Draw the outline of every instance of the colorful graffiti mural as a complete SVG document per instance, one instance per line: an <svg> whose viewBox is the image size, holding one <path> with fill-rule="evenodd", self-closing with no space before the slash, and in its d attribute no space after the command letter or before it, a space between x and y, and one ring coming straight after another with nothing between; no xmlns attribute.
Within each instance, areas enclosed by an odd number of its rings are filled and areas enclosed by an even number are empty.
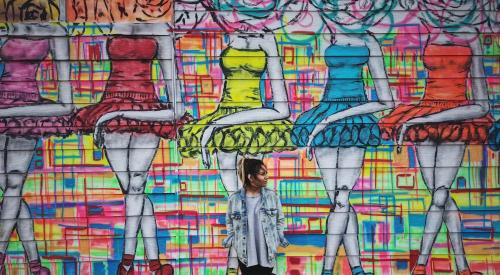
<svg viewBox="0 0 500 275"><path fill-rule="evenodd" d="M238 267L234 250L221 246L226 234L227 197L241 187L236 174L237 160L249 156L263 158L269 171L269 187L280 196L286 218L285 233L290 245L278 250L276 274L472 274L500 274L499 238L500 56L500 5L495 0L413 0L403 1L292 0L288 1L192 0L171 1L113 0L7 0L0 2L0 196L0 274L226 274L227 267Z"/></svg>

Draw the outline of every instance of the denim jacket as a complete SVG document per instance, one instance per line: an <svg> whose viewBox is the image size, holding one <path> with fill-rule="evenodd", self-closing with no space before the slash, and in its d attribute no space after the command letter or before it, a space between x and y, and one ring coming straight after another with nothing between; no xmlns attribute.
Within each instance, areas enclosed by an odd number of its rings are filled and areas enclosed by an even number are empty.
<svg viewBox="0 0 500 275"><path fill-rule="evenodd" d="M285 218L282 210L282 206L278 196L274 191L266 188L261 188L261 200L256 206L260 213L259 217L262 224L268 253L268 259L271 264L275 265L275 256L278 245L285 247L290 245L284 236L284 226ZM236 250L239 260L246 265L248 263L247 248L248 221L246 205L246 193L244 187L230 196L226 216L226 223L228 236L223 242L223 246L227 248L233 246Z"/></svg>

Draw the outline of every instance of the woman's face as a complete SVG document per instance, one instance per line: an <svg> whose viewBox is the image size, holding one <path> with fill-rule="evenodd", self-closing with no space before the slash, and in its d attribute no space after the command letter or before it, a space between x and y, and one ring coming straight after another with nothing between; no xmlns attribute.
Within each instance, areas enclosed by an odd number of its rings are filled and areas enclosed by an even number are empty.
<svg viewBox="0 0 500 275"><path fill-rule="evenodd" d="M268 175L267 166L266 168L263 164L260 169L258 173L256 175L250 176L250 185L255 188L259 188L266 187L267 185Z"/></svg>

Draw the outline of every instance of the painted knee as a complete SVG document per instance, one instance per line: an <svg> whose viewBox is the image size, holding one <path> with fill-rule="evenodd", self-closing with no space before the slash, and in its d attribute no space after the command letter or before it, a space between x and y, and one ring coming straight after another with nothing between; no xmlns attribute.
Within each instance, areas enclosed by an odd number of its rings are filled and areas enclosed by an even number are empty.
<svg viewBox="0 0 500 275"><path fill-rule="evenodd" d="M6 173L0 172L0 191L4 192L5 191L7 178L5 174Z"/></svg>
<svg viewBox="0 0 500 275"><path fill-rule="evenodd" d="M335 197L334 204L335 212L348 212L350 208L349 199L349 195L350 191L348 187L346 186L342 186L341 189L336 191L336 195Z"/></svg>
<svg viewBox="0 0 500 275"><path fill-rule="evenodd" d="M143 194L147 179L147 172L133 172L130 176L130 180L129 187L127 193L128 194Z"/></svg>
<svg viewBox="0 0 500 275"><path fill-rule="evenodd" d="M444 209L449 197L449 189L443 186L444 187L440 187L434 191L432 199L432 204L442 209Z"/></svg>
<svg viewBox="0 0 500 275"><path fill-rule="evenodd" d="M8 172L7 178L6 182L5 195L11 195L20 196L22 191L23 186L25 177L25 174L20 171L15 170L17 171L12 171Z"/></svg>
<svg viewBox="0 0 500 275"><path fill-rule="evenodd" d="M150 216L154 215L154 210L153 205L149 197L147 196L144 197L143 215L146 216Z"/></svg>

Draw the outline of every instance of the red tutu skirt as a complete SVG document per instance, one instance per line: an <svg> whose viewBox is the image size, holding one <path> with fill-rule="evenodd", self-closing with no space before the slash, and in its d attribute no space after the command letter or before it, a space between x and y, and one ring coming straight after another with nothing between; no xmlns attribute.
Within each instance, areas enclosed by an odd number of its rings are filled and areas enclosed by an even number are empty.
<svg viewBox="0 0 500 275"><path fill-rule="evenodd" d="M152 97L148 94L144 94L131 92L113 93L113 97L105 97L99 103L82 108L77 111L74 117L73 124L76 129L80 132L88 134L93 133L96 123L100 117L107 113L118 111L151 111L167 109L171 108L169 104L159 102L156 97ZM164 138L171 139L175 139L177 135L177 130L184 124L192 120L192 116L186 112L181 118L176 121L147 121L125 118L115 118L106 122L104 130L109 133L152 133Z"/></svg>
<svg viewBox="0 0 500 275"><path fill-rule="evenodd" d="M4 117L0 118L0 134L18 137L35 138L53 136L65 137L72 133L72 124L71 120L72 114L57 116L28 116ZM39 95L35 94L20 92L6 92L2 91L0 98L0 109L15 107L20 107L34 105L53 104L57 104L59 103L46 99L40 99Z"/></svg>
<svg viewBox="0 0 500 275"><path fill-rule="evenodd" d="M455 142L460 141L469 144L481 144L485 143L488 137L488 132L493 123L493 117L489 114L479 118L468 120L434 123L418 124L408 127L404 136L405 141L421 142L426 140ZM379 123L382 134L382 138L398 140L401 128L406 122L412 119L437 113L460 106L456 104L451 105L446 102L435 103L429 102L412 105L399 105L391 113L379 120Z"/></svg>

